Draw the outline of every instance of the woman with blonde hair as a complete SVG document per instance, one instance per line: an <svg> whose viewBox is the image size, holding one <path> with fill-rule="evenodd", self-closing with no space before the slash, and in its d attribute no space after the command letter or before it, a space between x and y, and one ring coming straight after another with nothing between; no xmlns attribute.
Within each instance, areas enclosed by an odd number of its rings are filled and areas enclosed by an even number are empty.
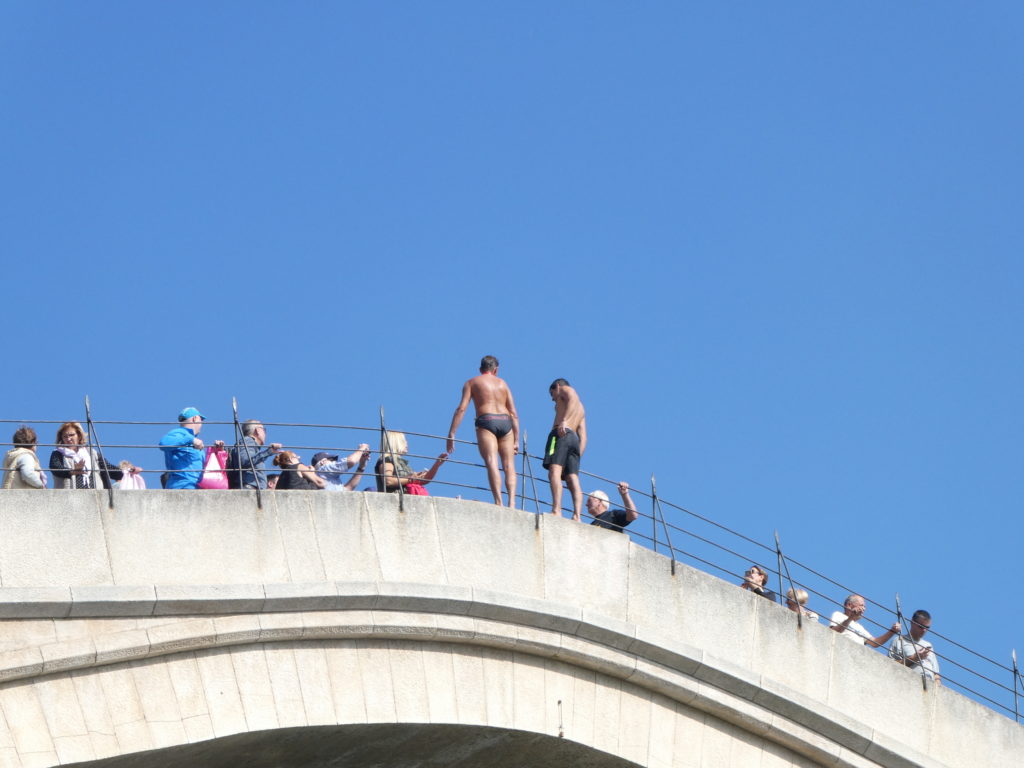
<svg viewBox="0 0 1024 768"><path fill-rule="evenodd" d="M402 432L387 431L381 436L380 457L375 465L376 483L378 492L397 492L400 486L405 493L416 495L429 495L424 486L431 481L449 455L443 451L428 470L414 472L405 458L408 451L408 444L405 436Z"/></svg>
<svg viewBox="0 0 1024 768"><path fill-rule="evenodd" d="M88 446L85 432L79 422L70 421L62 424L57 431L55 449L51 452L49 466L54 478L54 489L88 489L109 488L113 482L121 481L123 477L123 470L112 465L95 449ZM129 475L136 475L142 470L132 464L129 470Z"/></svg>
<svg viewBox="0 0 1024 768"><path fill-rule="evenodd" d="M816 621L820 618L817 613L805 607L808 600L808 595L807 591L801 588L794 589L792 587L787 590L785 602L786 606L790 611L799 612L812 621Z"/></svg>

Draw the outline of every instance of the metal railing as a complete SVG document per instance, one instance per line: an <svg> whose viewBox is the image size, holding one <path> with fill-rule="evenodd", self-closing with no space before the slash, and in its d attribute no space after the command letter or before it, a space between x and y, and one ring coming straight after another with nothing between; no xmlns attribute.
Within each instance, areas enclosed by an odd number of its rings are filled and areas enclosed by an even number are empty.
<svg viewBox="0 0 1024 768"><path fill-rule="evenodd" d="M741 585L747 565L755 562L767 571L784 606L787 590L804 589L818 605L834 606L841 612L846 595L856 593L853 589L783 552L778 531L770 545L659 496L655 477L651 475L649 492L630 485L630 492L649 502L649 513L637 506L639 517L625 532L635 541L667 556L672 576L680 561ZM1017 666L1015 649L1009 653L1011 664L1005 664L976 651L946 635L930 630L929 637L941 641L942 653L932 652L943 664L942 683L1020 722L1024 677ZM346 446L341 440L316 440L313 435L326 433L357 435L356 443L369 443L373 454L380 459L382 449L394 464L398 452L390 444L383 406L379 426L260 421L273 437L268 442L282 443L286 449L298 453L325 451L342 455L356 451L356 445ZM0 425L56 425L79 420L87 430L88 449L131 454L135 458L145 451L149 465L164 462L157 443L127 440L129 432L148 427L169 429L178 422L94 420L88 397L83 415L73 419L0 419ZM436 496L442 488L455 497L492 502L491 490L478 482L486 475L484 463L450 456L430 483ZM519 475L517 506L526 512L531 505L539 527L540 515L550 511L550 500L542 500L537 489L541 458L528 453L528 435L523 431L516 469ZM232 399L232 421L204 421L202 432L206 446L213 445L218 427L230 428L235 438L225 441L229 448L241 442L242 430L236 402ZM898 593L892 606L863 594L865 602L900 624L903 635L909 633L910 621L902 614ZM404 432L407 438L444 443L448 437L419 432ZM142 469L148 487L161 487L158 479L165 469ZM618 481L582 470L580 476L615 489ZM810 619L801 611L793 611L794 628L799 632ZM113 509L119 492L108 474L108 503ZM436 454L406 452L407 461L435 460ZM858 620L883 632L892 625L864 617ZM97 427L122 441L100 443ZM400 511L405 511L404 489L399 483L396 491ZM242 456L243 468L255 472L258 468L249 456ZM41 434L37 447L39 455L57 444L43 441ZM256 503L262 507L267 491L256 489ZM455 440L457 446L477 446L473 441ZM922 686L934 685L921 669ZM546 475L541 481L541 494L549 487ZM366 472L367 480L377 480L374 472ZM48 461L40 460L41 467L48 472ZM823 611L821 618L827 626L829 619ZM268 473L294 470L268 469ZM774 560L774 569L763 564ZM0 442L5 449L13 443ZM362 490L376 491L375 485Z"/></svg>

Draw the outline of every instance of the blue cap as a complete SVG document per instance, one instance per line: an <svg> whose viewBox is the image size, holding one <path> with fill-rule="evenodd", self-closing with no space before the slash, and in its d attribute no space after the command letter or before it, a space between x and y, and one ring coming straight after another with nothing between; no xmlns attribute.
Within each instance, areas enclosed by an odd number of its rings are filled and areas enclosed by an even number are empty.
<svg viewBox="0 0 1024 768"><path fill-rule="evenodd" d="M178 416L178 421L182 422L196 416L199 416L201 420L205 421L205 418L196 407L187 407L181 411Z"/></svg>

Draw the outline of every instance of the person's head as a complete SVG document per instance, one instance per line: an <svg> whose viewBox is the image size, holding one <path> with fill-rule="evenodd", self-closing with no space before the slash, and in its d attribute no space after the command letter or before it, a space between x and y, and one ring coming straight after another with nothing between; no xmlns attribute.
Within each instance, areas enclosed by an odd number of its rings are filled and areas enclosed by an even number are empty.
<svg viewBox="0 0 1024 768"><path fill-rule="evenodd" d="M866 610L866 603L862 596L855 594L850 594L846 599L844 603L844 612L849 616L863 615Z"/></svg>
<svg viewBox="0 0 1024 768"><path fill-rule="evenodd" d="M201 429L205 417L194 407L187 407L178 414L178 420L181 425L187 427L197 435Z"/></svg>
<svg viewBox="0 0 1024 768"><path fill-rule="evenodd" d="M915 641L921 639L930 628L931 624L931 617L928 611L922 609L917 611L913 614L910 629L910 635Z"/></svg>
<svg viewBox="0 0 1024 768"><path fill-rule="evenodd" d="M263 445L266 440L266 433L265 428L262 423L257 420L247 420L241 426L243 437L252 437L258 445Z"/></svg>
<svg viewBox="0 0 1024 768"><path fill-rule="evenodd" d="M339 461L339 455L333 455L326 452L319 452L314 454L311 460L310 466L314 468L318 467L321 463L326 461L335 462Z"/></svg>
<svg viewBox="0 0 1024 768"><path fill-rule="evenodd" d="M287 450L283 450L274 457L273 462L274 466L283 467L294 464L299 462L299 457L295 452Z"/></svg>
<svg viewBox="0 0 1024 768"><path fill-rule="evenodd" d="M590 494L586 504L588 513L595 517L607 511L610 507L610 503L608 495L603 490L595 490Z"/></svg>
<svg viewBox="0 0 1024 768"><path fill-rule="evenodd" d="M86 440L85 432L79 422L68 421L61 425L57 431L56 441L58 445L73 446L85 445Z"/></svg>
<svg viewBox="0 0 1024 768"><path fill-rule="evenodd" d="M566 387L570 386L569 382L563 378L556 378L549 387L549 392L554 400L557 395L562 387Z"/></svg>
<svg viewBox="0 0 1024 768"><path fill-rule="evenodd" d="M266 478L267 480L267 488L272 489L276 488L280 475L276 473L272 474L268 474Z"/></svg>
<svg viewBox="0 0 1024 768"><path fill-rule="evenodd" d="M808 594L806 590L799 588L789 588L786 593L786 605L789 610L796 612L807 603L808 598Z"/></svg>
<svg viewBox="0 0 1024 768"><path fill-rule="evenodd" d="M499 364L497 358L491 355L486 355L481 360L479 369L481 373L488 373L497 371Z"/></svg>
<svg viewBox="0 0 1024 768"><path fill-rule="evenodd" d="M767 572L760 566L755 564L750 566L744 574L746 582L754 586L763 587L767 584L768 580Z"/></svg>
<svg viewBox="0 0 1024 768"><path fill-rule="evenodd" d="M404 455L408 450L408 445L406 437L403 433L395 431L386 431L381 440L380 453L382 457L386 457L392 453L396 455Z"/></svg>
<svg viewBox="0 0 1024 768"><path fill-rule="evenodd" d="M24 448L34 451L37 444L37 435L34 429L25 425L21 425L15 432L12 438L12 442L15 448Z"/></svg>

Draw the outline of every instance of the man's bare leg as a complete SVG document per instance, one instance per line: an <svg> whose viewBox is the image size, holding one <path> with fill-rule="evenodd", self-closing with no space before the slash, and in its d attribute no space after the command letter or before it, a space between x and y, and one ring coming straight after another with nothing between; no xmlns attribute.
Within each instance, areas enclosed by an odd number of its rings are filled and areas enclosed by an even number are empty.
<svg viewBox="0 0 1024 768"><path fill-rule="evenodd" d="M583 505L583 497L582 490L578 475L574 474L565 475L565 481L572 495L574 512L572 519L577 522L581 522L581 513Z"/></svg>
<svg viewBox="0 0 1024 768"><path fill-rule="evenodd" d="M501 459L502 468L505 475L505 484L508 500L508 507L515 508L516 504L515 499L517 484L517 475L515 465L515 449L516 445L511 431L498 441L498 449Z"/></svg>
<svg viewBox="0 0 1024 768"><path fill-rule="evenodd" d="M552 496L552 514L561 515L562 479L562 474L563 466L556 464L551 464L549 467L549 480Z"/></svg>
<svg viewBox="0 0 1024 768"><path fill-rule="evenodd" d="M491 489L495 504L502 505L501 488L501 480L498 465L498 440L491 431L477 427L476 432L479 451L486 467L490 489Z"/></svg>

